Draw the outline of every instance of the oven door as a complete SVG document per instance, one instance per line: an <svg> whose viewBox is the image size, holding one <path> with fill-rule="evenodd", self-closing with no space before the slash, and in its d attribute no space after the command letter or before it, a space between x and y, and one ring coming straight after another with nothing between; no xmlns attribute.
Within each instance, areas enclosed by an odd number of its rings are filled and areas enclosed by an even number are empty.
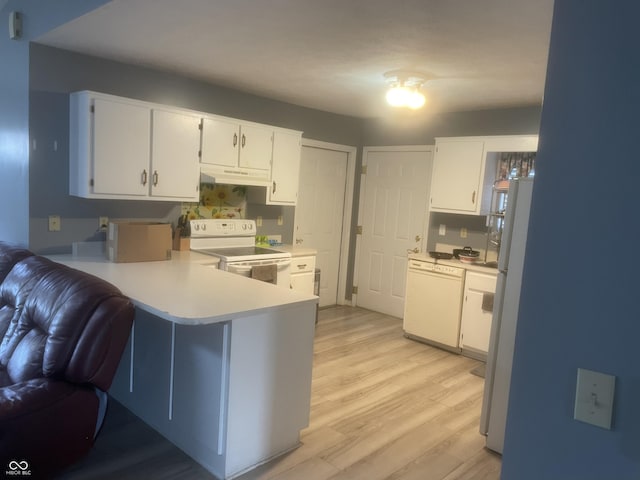
<svg viewBox="0 0 640 480"><path fill-rule="evenodd" d="M252 273L257 271L253 269L259 269L275 265L275 269L277 272L276 281L270 283L275 283L279 286L289 289L290 287L290 272L291 258L286 258L284 259L256 260L254 261L243 261L239 262L227 261L224 269L231 273L242 275L248 277L252 277Z"/></svg>

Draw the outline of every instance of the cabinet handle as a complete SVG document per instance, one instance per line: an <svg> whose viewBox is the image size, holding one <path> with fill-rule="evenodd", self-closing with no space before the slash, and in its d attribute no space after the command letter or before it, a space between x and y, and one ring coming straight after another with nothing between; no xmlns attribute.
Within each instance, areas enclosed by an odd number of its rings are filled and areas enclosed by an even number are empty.
<svg viewBox="0 0 640 480"><path fill-rule="evenodd" d="M233 145L234 147L237 146L238 140L238 134L236 133L234 133L233 140Z"/></svg>
<svg viewBox="0 0 640 480"><path fill-rule="evenodd" d="M472 204L475 204L476 192L477 191L473 191L472 196Z"/></svg>
<svg viewBox="0 0 640 480"><path fill-rule="evenodd" d="M157 186L158 182L158 175L157 171L154 171L153 176L153 186Z"/></svg>
<svg viewBox="0 0 640 480"><path fill-rule="evenodd" d="M276 183L274 180L272 183L272 193L275 193L276 191Z"/></svg>
<svg viewBox="0 0 640 480"><path fill-rule="evenodd" d="M141 176L141 182L143 186L146 186L148 178L147 172L146 169L144 169Z"/></svg>
<svg viewBox="0 0 640 480"><path fill-rule="evenodd" d="M242 133L241 145L244 149L246 142L246 136L243 134Z"/></svg>
<svg viewBox="0 0 640 480"><path fill-rule="evenodd" d="M303 269L307 267L307 264L299 264L298 267L298 269Z"/></svg>

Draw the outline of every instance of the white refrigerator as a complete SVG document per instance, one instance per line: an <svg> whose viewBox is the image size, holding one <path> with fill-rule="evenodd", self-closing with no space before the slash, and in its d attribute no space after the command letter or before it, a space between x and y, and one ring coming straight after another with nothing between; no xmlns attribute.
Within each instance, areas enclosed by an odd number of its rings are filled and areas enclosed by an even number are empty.
<svg viewBox="0 0 640 480"><path fill-rule="evenodd" d="M503 449L516 329L519 308L519 304L533 185L533 178L514 179L510 183L498 264L499 271L495 295L489 347L486 366L484 397L480 425L480 432L487 436L486 447L501 454Z"/></svg>

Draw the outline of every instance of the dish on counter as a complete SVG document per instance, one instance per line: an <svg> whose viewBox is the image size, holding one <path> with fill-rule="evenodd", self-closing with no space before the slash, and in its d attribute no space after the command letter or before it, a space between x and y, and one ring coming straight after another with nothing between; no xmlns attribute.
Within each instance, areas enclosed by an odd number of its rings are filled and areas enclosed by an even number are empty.
<svg viewBox="0 0 640 480"><path fill-rule="evenodd" d="M453 255L452 253L442 252L432 251L428 251L429 255L431 258L440 259L450 259L454 256Z"/></svg>
<svg viewBox="0 0 640 480"><path fill-rule="evenodd" d="M466 245L458 254L458 258L464 263L475 263L479 258L481 252L474 250L470 247Z"/></svg>

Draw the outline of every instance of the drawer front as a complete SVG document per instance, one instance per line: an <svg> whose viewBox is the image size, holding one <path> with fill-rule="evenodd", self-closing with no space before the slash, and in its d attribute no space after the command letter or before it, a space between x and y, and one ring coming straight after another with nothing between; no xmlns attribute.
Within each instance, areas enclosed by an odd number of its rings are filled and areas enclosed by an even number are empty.
<svg viewBox="0 0 640 480"><path fill-rule="evenodd" d="M479 291L495 293L497 277L495 275L491 275L482 273L474 272L467 271L466 275L465 284L465 288Z"/></svg>
<svg viewBox="0 0 640 480"><path fill-rule="evenodd" d="M304 256L302 257L296 257L292 258L291 270L291 274L311 272L315 270L315 256Z"/></svg>

